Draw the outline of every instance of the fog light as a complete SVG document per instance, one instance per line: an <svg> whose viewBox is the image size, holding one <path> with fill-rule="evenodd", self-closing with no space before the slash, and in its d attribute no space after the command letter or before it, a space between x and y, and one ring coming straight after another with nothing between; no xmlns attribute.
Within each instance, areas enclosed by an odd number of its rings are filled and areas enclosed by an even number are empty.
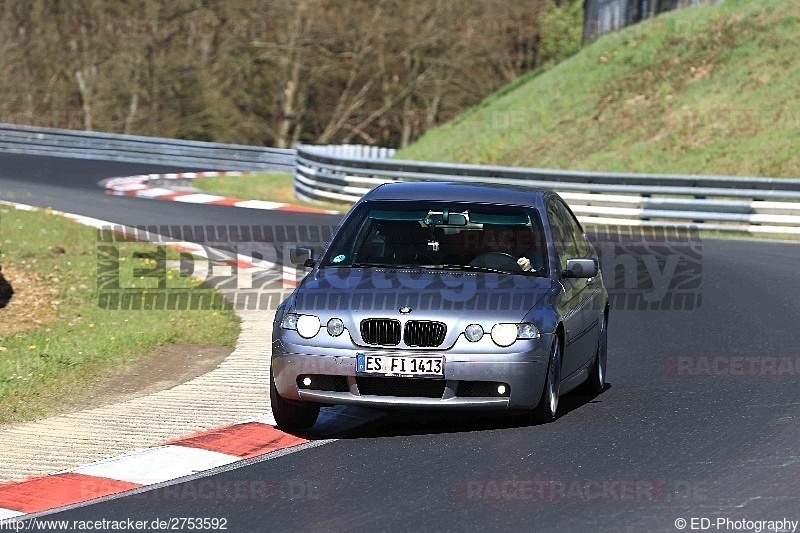
<svg viewBox="0 0 800 533"><path fill-rule="evenodd" d="M502 384L497 387L497 391L500 396L505 395L506 391L506 389L505 385L502 385Z"/></svg>
<svg viewBox="0 0 800 533"><path fill-rule="evenodd" d="M302 382L305 387L307 387L311 386L312 381L310 377L307 376L303 378Z"/></svg>

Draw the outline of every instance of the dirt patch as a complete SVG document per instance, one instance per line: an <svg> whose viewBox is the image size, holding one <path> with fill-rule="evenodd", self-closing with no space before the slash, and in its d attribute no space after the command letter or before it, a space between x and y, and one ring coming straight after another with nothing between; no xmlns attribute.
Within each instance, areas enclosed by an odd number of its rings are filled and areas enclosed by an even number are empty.
<svg viewBox="0 0 800 533"><path fill-rule="evenodd" d="M216 368L234 349L229 347L175 343L161 347L152 354L137 359L123 366L109 369L91 381L79 396L63 399L61 413L67 413L122 402L171 388L202 375Z"/></svg>
<svg viewBox="0 0 800 533"><path fill-rule="evenodd" d="M58 317L58 278L53 274L47 279L11 264L3 265L3 274L14 290L14 295L6 308L0 310L0 338L19 332L32 330L55 321Z"/></svg>

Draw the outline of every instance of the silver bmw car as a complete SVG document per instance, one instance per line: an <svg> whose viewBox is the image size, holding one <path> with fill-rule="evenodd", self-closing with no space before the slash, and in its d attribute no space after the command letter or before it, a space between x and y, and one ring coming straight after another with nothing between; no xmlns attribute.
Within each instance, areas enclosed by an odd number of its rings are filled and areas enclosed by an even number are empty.
<svg viewBox="0 0 800 533"><path fill-rule="evenodd" d="M559 396L581 385L598 394L605 388L607 349L608 299L595 249L565 202L553 191L438 182L385 184L372 190L346 214L317 259L311 246L292 247L291 262L311 270L277 310L273 327L270 385L272 411L279 426L288 430L313 427L321 406L341 404L410 409L489 409L526 411L539 423L556 419Z"/></svg>

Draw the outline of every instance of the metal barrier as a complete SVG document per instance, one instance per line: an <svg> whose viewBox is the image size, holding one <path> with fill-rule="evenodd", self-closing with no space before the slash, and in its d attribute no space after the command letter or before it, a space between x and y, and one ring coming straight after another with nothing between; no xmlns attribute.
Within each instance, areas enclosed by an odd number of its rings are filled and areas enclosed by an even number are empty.
<svg viewBox="0 0 800 533"><path fill-rule="evenodd" d="M701 5L721 3L725 0L586 0L584 7L584 21L583 40L587 41L595 39L603 35L620 29L625 26L639 22L667 11Z"/></svg>
<svg viewBox="0 0 800 533"><path fill-rule="evenodd" d="M269 169L295 172L295 191L298 197L308 200L354 202L371 189L385 182L438 180L472 183L493 183L558 190L584 224L655 226L692 224L700 229L800 235L800 179L726 176L641 174L553 170L408 161L389 159L396 153L391 149L359 145L327 146L301 145L295 150L260 147L0 124L0 151L41 155L158 164L208 170L244 171Z"/></svg>
<svg viewBox="0 0 800 533"><path fill-rule="evenodd" d="M366 158L335 154L331 147L300 145L297 150L297 164L295 178L295 193L303 199L354 202L371 189L383 183L397 181L452 181L466 183L491 183L555 189L562 195L583 223L597 225L604 224L637 226L694 225L701 229L758 233L800 234L800 179L723 176L639 174L533 169L407 161L374 157Z"/></svg>
<svg viewBox="0 0 800 533"><path fill-rule="evenodd" d="M0 150L5 152L100 160L158 164L208 170L236 170L240 171L270 169L288 171L293 171L295 164L295 150L149 137L4 124L0 124Z"/></svg>

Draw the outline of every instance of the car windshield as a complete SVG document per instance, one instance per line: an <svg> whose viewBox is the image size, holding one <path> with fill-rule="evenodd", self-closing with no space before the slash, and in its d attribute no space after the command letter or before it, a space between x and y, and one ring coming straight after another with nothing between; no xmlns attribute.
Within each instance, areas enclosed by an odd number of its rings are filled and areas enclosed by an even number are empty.
<svg viewBox="0 0 800 533"><path fill-rule="evenodd" d="M510 273L524 275L547 275L547 257L545 241L538 213L534 208L463 203L391 201L387 202L365 202L350 216L322 259L321 267L395 267L430 268Z"/></svg>

